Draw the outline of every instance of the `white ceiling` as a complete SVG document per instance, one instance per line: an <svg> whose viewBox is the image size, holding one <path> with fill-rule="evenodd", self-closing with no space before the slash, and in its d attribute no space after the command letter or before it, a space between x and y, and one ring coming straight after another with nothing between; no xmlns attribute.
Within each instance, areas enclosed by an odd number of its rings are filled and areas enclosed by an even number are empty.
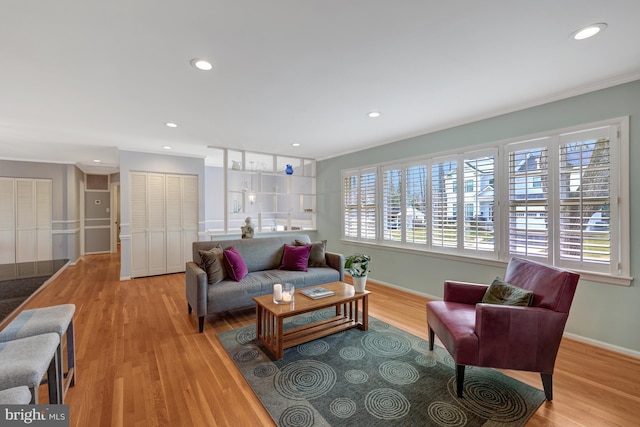
<svg viewBox="0 0 640 427"><path fill-rule="evenodd" d="M640 0L541 0L535 1L479 0L351 0L347 1L263 0L99 0L1 0L0 5L0 158L53 162L90 164L95 158L110 166L118 163L118 149L168 154L163 145L172 145L171 154L205 157L213 151L206 146L218 146L323 159L640 78ZM603 21L609 28L594 38L578 42L568 37L575 29ZM195 70L188 62L195 57L210 59L215 68L209 72ZM374 120L365 114L376 109L383 114ZM169 121L180 124L174 130L163 125Z"/></svg>

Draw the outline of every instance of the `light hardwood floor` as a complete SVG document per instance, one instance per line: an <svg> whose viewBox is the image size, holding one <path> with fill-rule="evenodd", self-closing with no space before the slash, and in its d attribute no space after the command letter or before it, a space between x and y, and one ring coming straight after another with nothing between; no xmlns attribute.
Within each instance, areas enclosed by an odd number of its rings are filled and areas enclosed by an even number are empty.
<svg viewBox="0 0 640 427"><path fill-rule="evenodd" d="M197 318L187 314L187 304L184 294L184 273L119 282L119 255L90 255L71 266L28 302L25 309L65 303L75 303L77 378L75 387L69 390L66 401L70 406L71 426L268 426L274 424L219 343L216 333L255 323L253 309L235 312L223 317L207 318L204 334L196 333ZM640 426L640 360L565 339L558 355L554 377L554 401L544 403L529 422L529 426ZM426 339L427 333L425 305L427 299L369 282L371 315ZM505 373L541 389L539 374L512 371ZM42 387L41 398L46 400L46 388Z"/></svg>

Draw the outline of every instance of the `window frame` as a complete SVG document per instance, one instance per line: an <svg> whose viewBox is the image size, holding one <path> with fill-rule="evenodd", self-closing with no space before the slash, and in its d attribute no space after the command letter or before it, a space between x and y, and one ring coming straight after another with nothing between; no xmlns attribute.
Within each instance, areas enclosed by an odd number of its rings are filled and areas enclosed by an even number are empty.
<svg viewBox="0 0 640 427"><path fill-rule="evenodd" d="M543 132L537 134L470 146L454 151L432 153L403 160L388 162L342 171L343 187L342 238L344 242L387 247L393 250L425 252L437 257L467 260L483 264L502 265L512 256L521 256L579 272L585 280L627 286L631 284L630 269L630 235L622 230L630 230L629 116ZM560 257L561 242L559 232L560 215L559 146L567 141L564 136L574 133L578 134L606 127L612 127L609 145L609 170L618 172L610 175L610 260L595 267L594 263L569 261ZM547 258L511 254L509 248L509 150L513 151L514 147L535 147L541 140L549 144L548 185L554 190L549 192L549 246ZM426 190L425 224L427 231L426 244L408 240L407 224L401 223L401 239L385 240L383 171L399 169L401 177L401 207L407 204L407 170L417 166L424 166L426 170L427 189ZM495 245L493 251L464 248L467 178L464 171L465 160L484 153L493 153L493 204L492 220ZM432 167L440 162L457 160L457 208L456 213L458 247L433 246L433 220ZM349 175L375 172L376 200L376 231L374 239L345 237L345 205L344 178ZM482 187L481 183L475 182L474 186Z"/></svg>

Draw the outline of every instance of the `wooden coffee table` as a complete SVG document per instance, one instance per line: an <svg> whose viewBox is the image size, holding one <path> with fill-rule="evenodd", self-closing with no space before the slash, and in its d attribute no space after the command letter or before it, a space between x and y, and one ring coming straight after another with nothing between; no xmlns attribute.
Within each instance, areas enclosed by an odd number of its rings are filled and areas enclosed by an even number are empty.
<svg viewBox="0 0 640 427"><path fill-rule="evenodd" d="M307 287L302 289L321 287L334 291L335 295L314 300L300 293L298 288L295 292L294 302L290 304L274 304L272 294L253 298L256 302L256 332L257 336L272 354L278 359L283 359L284 349L338 332L356 327L364 330L368 330L368 296L370 292L356 293L352 285L341 282L334 282L327 284ZM330 307L335 307L335 316L315 322L285 330L283 330L283 322L285 318Z"/></svg>

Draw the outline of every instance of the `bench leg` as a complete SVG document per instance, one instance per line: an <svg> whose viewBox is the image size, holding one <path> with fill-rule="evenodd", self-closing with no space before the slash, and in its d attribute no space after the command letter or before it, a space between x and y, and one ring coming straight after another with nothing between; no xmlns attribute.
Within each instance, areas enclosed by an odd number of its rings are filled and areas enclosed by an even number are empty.
<svg viewBox="0 0 640 427"><path fill-rule="evenodd" d="M200 316L198 319L198 329L199 333L202 333L204 329L204 316Z"/></svg>

